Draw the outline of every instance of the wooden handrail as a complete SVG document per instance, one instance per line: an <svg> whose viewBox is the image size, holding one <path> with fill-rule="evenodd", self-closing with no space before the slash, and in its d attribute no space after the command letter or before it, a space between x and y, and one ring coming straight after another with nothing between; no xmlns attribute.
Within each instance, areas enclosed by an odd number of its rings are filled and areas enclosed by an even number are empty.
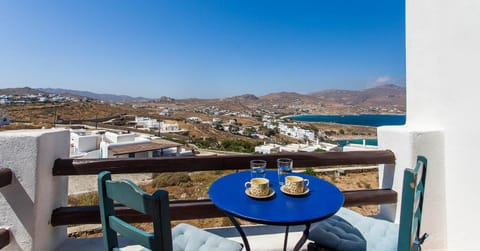
<svg viewBox="0 0 480 251"><path fill-rule="evenodd" d="M10 235L9 230L5 229L0 229L0 249L1 249L7 246L10 242Z"/></svg>
<svg viewBox="0 0 480 251"><path fill-rule="evenodd" d="M357 190L343 191L345 199L343 206L348 207L354 206L371 205L388 204L397 203L397 192L393 190L389 189L369 189L367 190Z"/></svg>
<svg viewBox="0 0 480 251"><path fill-rule="evenodd" d="M170 207L171 220L178 220L201 219L226 216L223 212L219 209L209 200L195 200L191 201L171 201ZM100 223L99 207L96 205L94 206L85 206L61 207L54 210L51 216L51 224L54 226L76 224L89 224ZM344 191L345 201L344 206L353 206L375 204L388 204L397 202L397 193L390 189L373 189L371 190L366 190ZM135 223L152 221L149 217L126 207L119 206L115 209L118 216L128 222Z"/></svg>
<svg viewBox="0 0 480 251"><path fill-rule="evenodd" d="M8 168L0 167L0 188L8 185L11 184L13 175L12 170Z"/></svg>
<svg viewBox="0 0 480 251"><path fill-rule="evenodd" d="M141 158L129 159L125 158L95 159L57 159L54 164L53 171L53 176L72 175L80 175L97 174L106 169L112 173L137 173L195 171L224 170L237 170L249 168L249 161L253 159L263 159L267 161L267 168L276 168L276 158L289 158L293 159L296 167L313 167L339 165L395 164L395 157L392 151L386 150L380 150L378 151L327 152L321 153L285 153L265 155L236 155L214 156L176 157L152 158Z"/></svg>

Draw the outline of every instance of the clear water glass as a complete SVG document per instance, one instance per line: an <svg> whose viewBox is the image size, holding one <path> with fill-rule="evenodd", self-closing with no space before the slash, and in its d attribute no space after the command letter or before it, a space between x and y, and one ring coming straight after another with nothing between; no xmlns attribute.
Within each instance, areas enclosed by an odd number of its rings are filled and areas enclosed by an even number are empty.
<svg viewBox="0 0 480 251"><path fill-rule="evenodd" d="M250 162L251 174L251 178L265 178L265 175L267 163L265 160L251 160Z"/></svg>
<svg viewBox="0 0 480 251"><path fill-rule="evenodd" d="M281 187L282 186L285 184L285 177L291 174L293 169L293 161L292 159L284 158L279 158L281 159L277 159L278 177L278 181Z"/></svg>

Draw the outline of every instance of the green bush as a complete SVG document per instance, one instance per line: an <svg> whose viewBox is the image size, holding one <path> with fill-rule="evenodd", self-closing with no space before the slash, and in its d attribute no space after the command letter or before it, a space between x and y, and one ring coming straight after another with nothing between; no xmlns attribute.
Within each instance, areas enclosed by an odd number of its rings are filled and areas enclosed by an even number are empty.
<svg viewBox="0 0 480 251"><path fill-rule="evenodd" d="M154 178L152 182L152 187L156 189L168 186L173 186L175 185L184 186L190 183L191 183L191 179L187 172L176 172L174 173L163 173L156 175L154 175Z"/></svg>
<svg viewBox="0 0 480 251"><path fill-rule="evenodd" d="M312 176L316 176L316 174L313 168L312 167L309 167L305 168L305 173Z"/></svg>
<svg viewBox="0 0 480 251"><path fill-rule="evenodd" d="M221 142L221 150L232 151L237 152L250 153L254 152L255 146L256 146L262 143L252 143L247 141L241 140L230 140L228 139Z"/></svg>
<svg viewBox="0 0 480 251"><path fill-rule="evenodd" d="M217 139L212 137L207 137L205 138L192 138L192 143L201 148L220 150L238 152L249 153L253 153L255 146L260 145L261 142L256 143L252 143L248 141L240 140L226 139L219 143Z"/></svg>
<svg viewBox="0 0 480 251"><path fill-rule="evenodd" d="M218 142L216 138L208 137L204 138L192 138L192 143L199 147L200 148L215 148L218 146Z"/></svg>

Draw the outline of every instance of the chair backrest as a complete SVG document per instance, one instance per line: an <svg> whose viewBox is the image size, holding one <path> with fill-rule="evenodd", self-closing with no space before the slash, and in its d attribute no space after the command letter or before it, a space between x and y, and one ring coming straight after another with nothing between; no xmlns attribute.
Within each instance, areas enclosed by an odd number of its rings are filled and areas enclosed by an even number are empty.
<svg viewBox="0 0 480 251"><path fill-rule="evenodd" d="M420 229L422 213L427 165L427 159L420 155L417 159L416 165L414 169L405 169L403 186L401 210L399 231L398 248L399 251L409 250L419 250L421 242L429 235L420 236Z"/></svg>
<svg viewBox="0 0 480 251"><path fill-rule="evenodd" d="M104 171L99 174L98 179L99 204L100 208L104 246L104 250L118 250L118 245L117 232L129 239L133 242L152 250L167 251L172 250L172 236L170 222L168 191L158 190L152 195L145 193L142 189L132 182L128 180L120 180L112 181L110 172ZM114 208L114 200L141 213L152 216L154 232L150 233L139 229L129 224L116 216Z"/></svg>

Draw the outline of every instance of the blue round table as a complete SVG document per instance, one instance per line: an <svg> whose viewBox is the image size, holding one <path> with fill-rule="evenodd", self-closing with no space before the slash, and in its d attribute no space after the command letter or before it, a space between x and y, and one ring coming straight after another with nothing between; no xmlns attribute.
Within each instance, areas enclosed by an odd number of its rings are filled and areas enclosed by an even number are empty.
<svg viewBox="0 0 480 251"><path fill-rule="evenodd" d="M284 249L286 248L286 243L288 235L288 226L305 224L306 228L301 239L294 248L298 251L308 238L309 227L312 222L320 221L331 216L337 212L343 204L344 200L343 193L334 185L326 181L310 175L296 173L292 174L309 179L310 183L308 187L310 191L306 195L300 196L293 196L285 194L281 191L278 182L278 176L276 171L268 170L265 177L270 180L270 187L276 192L272 197L264 199L257 199L249 197L245 192L245 188L244 184L251 179L250 171L245 171L231 174L221 177L212 184L209 190L209 197L215 205L226 213L241 235L247 251L251 249L244 233L235 217L258 223L273 225L283 225L287 226L285 238Z"/></svg>

